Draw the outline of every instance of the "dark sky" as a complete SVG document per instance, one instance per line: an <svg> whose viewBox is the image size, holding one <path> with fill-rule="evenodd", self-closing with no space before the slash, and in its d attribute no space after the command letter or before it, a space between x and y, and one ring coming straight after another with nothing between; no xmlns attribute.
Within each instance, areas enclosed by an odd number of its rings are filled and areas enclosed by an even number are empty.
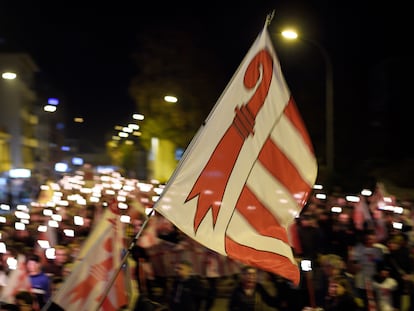
<svg viewBox="0 0 414 311"><path fill-rule="evenodd" d="M136 49L136 34L151 33L151 27L179 28L200 36L205 40L204 46L221 56L221 65L225 83L217 92L217 99L263 26L266 16L274 10L275 14L269 30L276 32L288 25L295 25L299 31L324 46L332 59L334 66L335 110L335 132L337 143L337 153L349 160L353 159L354 154L367 152L385 154L392 148L402 152L394 146L404 144L408 127L410 120L406 101L409 88L405 73L412 63L408 47L408 19L403 16L410 10L397 2L372 4L365 1L305 1L291 0L269 1L246 1L175 2L156 2L128 1L91 6L85 2L78 5L71 2L44 2L2 1L0 7L0 35L3 39L2 46L29 52L41 70L39 77L50 85L51 94L55 88L63 94L65 107L69 116L83 115L87 121L93 120L95 132L98 128L111 128L135 111L135 106L128 94L128 86L136 70L130 59L130 53ZM324 141L324 67L320 52L310 46L288 47L276 40L275 45L282 66L282 70L312 135L316 141ZM320 104L309 106L309 90L318 96ZM317 143L316 149L323 149L323 145ZM356 144L355 150L349 150L349 146ZM378 149L367 148L371 143ZM186 46L192 42L181 42Z"/></svg>

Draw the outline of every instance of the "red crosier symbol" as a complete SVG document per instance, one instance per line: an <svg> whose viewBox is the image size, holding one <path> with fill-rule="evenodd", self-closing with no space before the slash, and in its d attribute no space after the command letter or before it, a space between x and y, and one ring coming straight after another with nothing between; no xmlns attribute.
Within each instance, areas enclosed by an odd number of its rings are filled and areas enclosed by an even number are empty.
<svg viewBox="0 0 414 311"><path fill-rule="evenodd" d="M200 224L211 207L213 218L213 227L216 223L222 200L228 181L244 142L249 135L254 135L255 118L263 105L268 93L272 79L273 65L273 60L268 51L264 49L257 53L248 66L245 73L244 80L244 85L248 90L257 87L255 92L247 104L235 108L235 116L232 123L223 136L197 180L186 200L187 202L198 196L197 208L194 220L194 230L197 231Z"/></svg>

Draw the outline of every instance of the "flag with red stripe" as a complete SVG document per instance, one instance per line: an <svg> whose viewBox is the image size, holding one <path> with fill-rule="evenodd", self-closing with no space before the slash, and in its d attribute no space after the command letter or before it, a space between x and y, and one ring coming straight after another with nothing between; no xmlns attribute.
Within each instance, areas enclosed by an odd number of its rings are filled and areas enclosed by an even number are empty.
<svg viewBox="0 0 414 311"><path fill-rule="evenodd" d="M284 78L266 26L250 49L230 82L214 107L203 126L195 136L154 208L189 236L210 249L236 260L282 276L297 284L299 283L299 270L288 237L288 227L300 212L307 200L317 175L317 165L311 141Z"/></svg>
<svg viewBox="0 0 414 311"><path fill-rule="evenodd" d="M61 307L66 311L87 311L91 310L110 311L120 310L120 308L128 305L129 301L129 284L127 268L121 268L122 260L125 249L125 237L123 225L120 221L120 216L116 200L114 200L109 206L93 231L85 242L71 272L57 292L52 298L53 303Z"/></svg>

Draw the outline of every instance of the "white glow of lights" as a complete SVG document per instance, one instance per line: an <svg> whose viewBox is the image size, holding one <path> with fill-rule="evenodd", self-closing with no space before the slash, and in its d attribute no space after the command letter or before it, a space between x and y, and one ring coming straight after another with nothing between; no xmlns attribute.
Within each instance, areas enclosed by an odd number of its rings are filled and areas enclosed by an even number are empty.
<svg viewBox="0 0 414 311"><path fill-rule="evenodd" d="M115 191L108 189L105 191L105 194L110 195L115 195Z"/></svg>
<svg viewBox="0 0 414 311"><path fill-rule="evenodd" d="M120 137L125 138L129 136L129 134L124 132L119 132L118 135Z"/></svg>
<svg viewBox="0 0 414 311"><path fill-rule="evenodd" d="M396 229L401 230L403 226L403 224L399 222L393 222L392 224L394 229Z"/></svg>
<svg viewBox="0 0 414 311"><path fill-rule="evenodd" d="M128 209L128 205L122 202L119 202L118 204L118 208L121 209L125 210Z"/></svg>
<svg viewBox="0 0 414 311"><path fill-rule="evenodd" d="M393 211L395 212L393 213L399 214L403 214L404 210L403 207L395 206Z"/></svg>
<svg viewBox="0 0 414 311"><path fill-rule="evenodd" d="M28 213L20 211L15 211L15 216L20 219L30 219L30 215Z"/></svg>
<svg viewBox="0 0 414 311"><path fill-rule="evenodd" d="M315 184L313 187L313 189L320 190L324 189L323 188L323 186L318 184Z"/></svg>
<svg viewBox="0 0 414 311"><path fill-rule="evenodd" d="M9 177L12 178L27 178L31 177L31 171L28 169L18 168L16 169L10 169L9 172Z"/></svg>
<svg viewBox="0 0 414 311"><path fill-rule="evenodd" d="M0 204L0 209L2 210L9 211L10 210L10 206L7 204Z"/></svg>
<svg viewBox="0 0 414 311"><path fill-rule="evenodd" d="M58 222L54 220L49 220L48 222L48 226L54 228L58 228L59 226Z"/></svg>
<svg viewBox="0 0 414 311"><path fill-rule="evenodd" d="M51 218L56 221L61 222L62 220L62 216L58 214L53 214Z"/></svg>
<svg viewBox="0 0 414 311"><path fill-rule="evenodd" d="M84 223L83 217L79 216L74 216L74 224L80 226L82 226Z"/></svg>
<svg viewBox="0 0 414 311"><path fill-rule="evenodd" d="M6 248L6 244L4 242L0 242L0 253L6 254L5 253L7 252Z"/></svg>
<svg viewBox="0 0 414 311"><path fill-rule="evenodd" d="M21 222L27 225L30 223L29 219L20 219L20 223Z"/></svg>
<svg viewBox="0 0 414 311"><path fill-rule="evenodd" d="M43 215L48 216L49 216L53 215L53 211L49 209L43 209Z"/></svg>
<svg viewBox="0 0 414 311"><path fill-rule="evenodd" d="M152 202L156 202L159 198L159 196L152 196Z"/></svg>
<svg viewBox="0 0 414 311"><path fill-rule="evenodd" d="M139 130L140 126L136 124L130 123L129 125L128 123L128 128L129 128L133 130Z"/></svg>
<svg viewBox="0 0 414 311"><path fill-rule="evenodd" d="M141 192L148 192L152 190L153 186L152 184L143 183L139 183L138 186Z"/></svg>
<svg viewBox="0 0 414 311"><path fill-rule="evenodd" d="M360 201L360 198L357 196L349 195L344 198L349 202L353 202L356 203Z"/></svg>
<svg viewBox="0 0 414 311"><path fill-rule="evenodd" d="M74 230L72 229L64 229L64 232L65 236L70 237L74 237Z"/></svg>
<svg viewBox="0 0 414 311"><path fill-rule="evenodd" d="M2 216L0 216L0 223L6 223L7 220L6 217Z"/></svg>
<svg viewBox="0 0 414 311"><path fill-rule="evenodd" d="M45 251L45 257L48 259L55 259L56 257L55 252L55 248L47 248Z"/></svg>
<svg viewBox="0 0 414 311"><path fill-rule="evenodd" d="M366 196L370 196L372 195L372 191L368 189L364 189L361 191L361 195Z"/></svg>
<svg viewBox="0 0 414 311"><path fill-rule="evenodd" d="M37 240L37 242L41 248L45 249L50 248L50 244L49 241L45 240Z"/></svg>
<svg viewBox="0 0 414 311"><path fill-rule="evenodd" d="M12 80L16 79L17 76L16 73L10 72L5 72L3 73L2 74L2 78L6 80Z"/></svg>
<svg viewBox="0 0 414 311"><path fill-rule="evenodd" d="M130 223L130 216L126 215L121 215L120 217L120 221L123 223Z"/></svg>
<svg viewBox="0 0 414 311"><path fill-rule="evenodd" d="M164 95L164 100L167 102L172 103L176 103L178 100L175 96L167 95L165 97Z"/></svg>
<svg viewBox="0 0 414 311"><path fill-rule="evenodd" d="M312 271L312 262L309 260L301 260L301 270L307 272Z"/></svg>
<svg viewBox="0 0 414 311"><path fill-rule="evenodd" d="M27 206L25 205L20 204L16 206L16 209L20 211L24 211L28 212L29 210Z"/></svg>
<svg viewBox="0 0 414 311"><path fill-rule="evenodd" d="M383 198L384 202L388 203L392 203L393 201L391 197L385 197Z"/></svg>
<svg viewBox="0 0 414 311"><path fill-rule="evenodd" d="M6 263L7 261L8 268L11 270L16 270L17 268L17 263L18 263L16 258L12 257L8 257Z"/></svg>
<svg viewBox="0 0 414 311"><path fill-rule="evenodd" d="M340 207L335 206L331 207L331 212L336 213L340 213L342 212L342 208Z"/></svg>
<svg viewBox="0 0 414 311"><path fill-rule="evenodd" d="M322 200L326 199L326 194L320 193L319 193L314 196L318 199L322 199Z"/></svg>
<svg viewBox="0 0 414 311"><path fill-rule="evenodd" d="M42 232L47 232L47 226L45 225L39 225L37 231Z"/></svg>
<svg viewBox="0 0 414 311"><path fill-rule="evenodd" d="M133 114L133 119L138 120L144 120L144 115L137 113Z"/></svg>
<svg viewBox="0 0 414 311"><path fill-rule="evenodd" d="M25 230L25 224L20 222L15 222L15 229L18 230Z"/></svg>
<svg viewBox="0 0 414 311"><path fill-rule="evenodd" d="M155 189L154 187L154 192L159 195L162 193L164 189L162 188L156 187Z"/></svg>
<svg viewBox="0 0 414 311"><path fill-rule="evenodd" d="M101 200L100 199L94 196L90 197L89 201L93 203L97 203Z"/></svg>

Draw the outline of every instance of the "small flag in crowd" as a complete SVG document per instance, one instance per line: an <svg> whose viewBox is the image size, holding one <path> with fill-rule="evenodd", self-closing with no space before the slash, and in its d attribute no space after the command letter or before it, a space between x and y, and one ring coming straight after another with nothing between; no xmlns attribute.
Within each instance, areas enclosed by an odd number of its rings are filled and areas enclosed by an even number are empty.
<svg viewBox="0 0 414 311"><path fill-rule="evenodd" d="M295 284L299 284L299 270L290 245L287 228L299 214L307 200L317 175L317 164L309 136L282 74L280 66L269 35L266 25L254 43L202 127L192 141L154 208L186 234L210 249L246 264L253 265L291 280Z"/></svg>
<svg viewBox="0 0 414 311"><path fill-rule="evenodd" d="M109 205L99 223L88 237L79 255L71 273L67 278L58 291L52 298L53 303L57 305L66 311L89 311L93 310L112 311L118 310L122 307L128 305L128 297L127 282L125 273L125 269L119 269L125 252L124 241L124 230L119 215L116 200ZM112 280L114 281L112 285L110 284Z"/></svg>
<svg viewBox="0 0 414 311"><path fill-rule="evenodd" d="M7 281L7 285L2 288L0 301L8 303L14 303L15 298L14 298L16 294L20 291L31 291L31 284L29 276L26 267L26 257L22 254L18 254L16 261L16 268L10 272Z"/></svg>

